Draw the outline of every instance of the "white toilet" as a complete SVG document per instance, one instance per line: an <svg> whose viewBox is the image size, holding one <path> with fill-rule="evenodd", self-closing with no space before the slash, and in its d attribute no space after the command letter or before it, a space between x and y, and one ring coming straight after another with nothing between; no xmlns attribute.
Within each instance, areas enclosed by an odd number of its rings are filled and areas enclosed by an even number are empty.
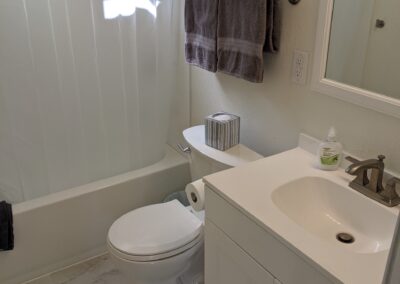
<svg viewBox="0 0 400 284"><path fill-rule="evenodd" d="M204 212L194 212L191 207L185 207L178 200L146 206L132 211L124 215L115 221L109 229L107 242L109 253L128 283L137 284L197 284L204 283L203 275L204 265L203 232ZM204 126L195 126L184 131L183 134L191 149L190 155L192 180L195 180L209 174L225 169L262 158L262 156L242 145L238 145L224 152L219 151L205 145L204 132Z"/></svg>

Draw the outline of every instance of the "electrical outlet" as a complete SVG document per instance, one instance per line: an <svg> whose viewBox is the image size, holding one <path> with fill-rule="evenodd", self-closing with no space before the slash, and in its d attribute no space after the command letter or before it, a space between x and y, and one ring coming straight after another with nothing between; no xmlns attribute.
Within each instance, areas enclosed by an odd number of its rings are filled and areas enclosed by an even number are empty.
<svg viewBox="0 0 400 284"><path fill-rule="evenodd" d="M309 55L308 53L303 51L295 50L293 55L292 76L292 81L295 83L302 84L302 85L306 84L307 78L307 71L308 59Z"/></svg>

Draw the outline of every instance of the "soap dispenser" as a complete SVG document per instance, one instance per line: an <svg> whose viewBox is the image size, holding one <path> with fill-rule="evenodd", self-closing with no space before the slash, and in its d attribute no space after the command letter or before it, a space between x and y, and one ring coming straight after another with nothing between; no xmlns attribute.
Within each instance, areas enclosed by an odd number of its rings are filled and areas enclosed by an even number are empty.
<svg viewBox="0 0 400 284"><path fill-rule="evenodd" d="M338 169L341 163L342 159L342 154L343 148L341 143L337 142L336 135L335 127L331 127L328 134L327 138L320 144L318 148L317 159L318 159L317 163L320 169L325 170L329 170L333 171Z"/></svg>

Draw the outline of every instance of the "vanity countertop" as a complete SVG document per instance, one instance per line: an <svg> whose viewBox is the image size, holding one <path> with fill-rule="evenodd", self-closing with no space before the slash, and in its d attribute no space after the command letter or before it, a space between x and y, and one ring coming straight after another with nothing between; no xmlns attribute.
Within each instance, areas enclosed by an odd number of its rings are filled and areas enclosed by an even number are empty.
<svg viewBox="0 0 400 284"><path fill-rule="evenodd" d="M384 274L385 266L389 252L389 248L381 249L377 248L375 253L350 250L349 244L330 242L311 233L293 221L279 209L272 199L272 191L290 182L306 177L322 178L333 182L348 190L354 191L347 186L353 177L345 173L343 169L332 172L328 172L317 169L313 166L315 156L299 147L294 149L250 163L205 177L203 182L215 192L237 208L248 217L268 232L272 234L291 250L333 281L356 284L381 283ZM396 217L399 211L399 207L389 208L368 199L368 202L373 202L372 206L380 206L384 213L388 215L394 231ZM354 190L355 198L368 198ZM373 216L364 216L372 222L376 221ZM392 239L388 239L389 244Z"/></svg>

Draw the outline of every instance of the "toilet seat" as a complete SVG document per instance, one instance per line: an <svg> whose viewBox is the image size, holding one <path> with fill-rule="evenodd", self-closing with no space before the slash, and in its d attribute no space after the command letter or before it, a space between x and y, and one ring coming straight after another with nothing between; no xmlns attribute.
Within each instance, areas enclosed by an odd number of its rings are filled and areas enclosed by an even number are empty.
<svg viewBox="0 0 400 284"><path fill-rule="evenodd" d="M193 247L203 239L203 222L186 208L177 199L169 202L146 206L127 213L115 221L111 227L108 234L108 245L115 255L121 258L128 260L142 262L165 259L181 253Z"/></svg>
<svg viewBox="0 0 400 284"><path fill-rule="evenodd" d="M159 261L174 257L187 251L195 247L199 244L202 244L203 240L203 232L198 237L189 243L175 250L156 255L137 255L127 254L119 250L112 245L108 239L107 244L110 252L119 258L125 260L135 262L146 262Z"/></svg>

